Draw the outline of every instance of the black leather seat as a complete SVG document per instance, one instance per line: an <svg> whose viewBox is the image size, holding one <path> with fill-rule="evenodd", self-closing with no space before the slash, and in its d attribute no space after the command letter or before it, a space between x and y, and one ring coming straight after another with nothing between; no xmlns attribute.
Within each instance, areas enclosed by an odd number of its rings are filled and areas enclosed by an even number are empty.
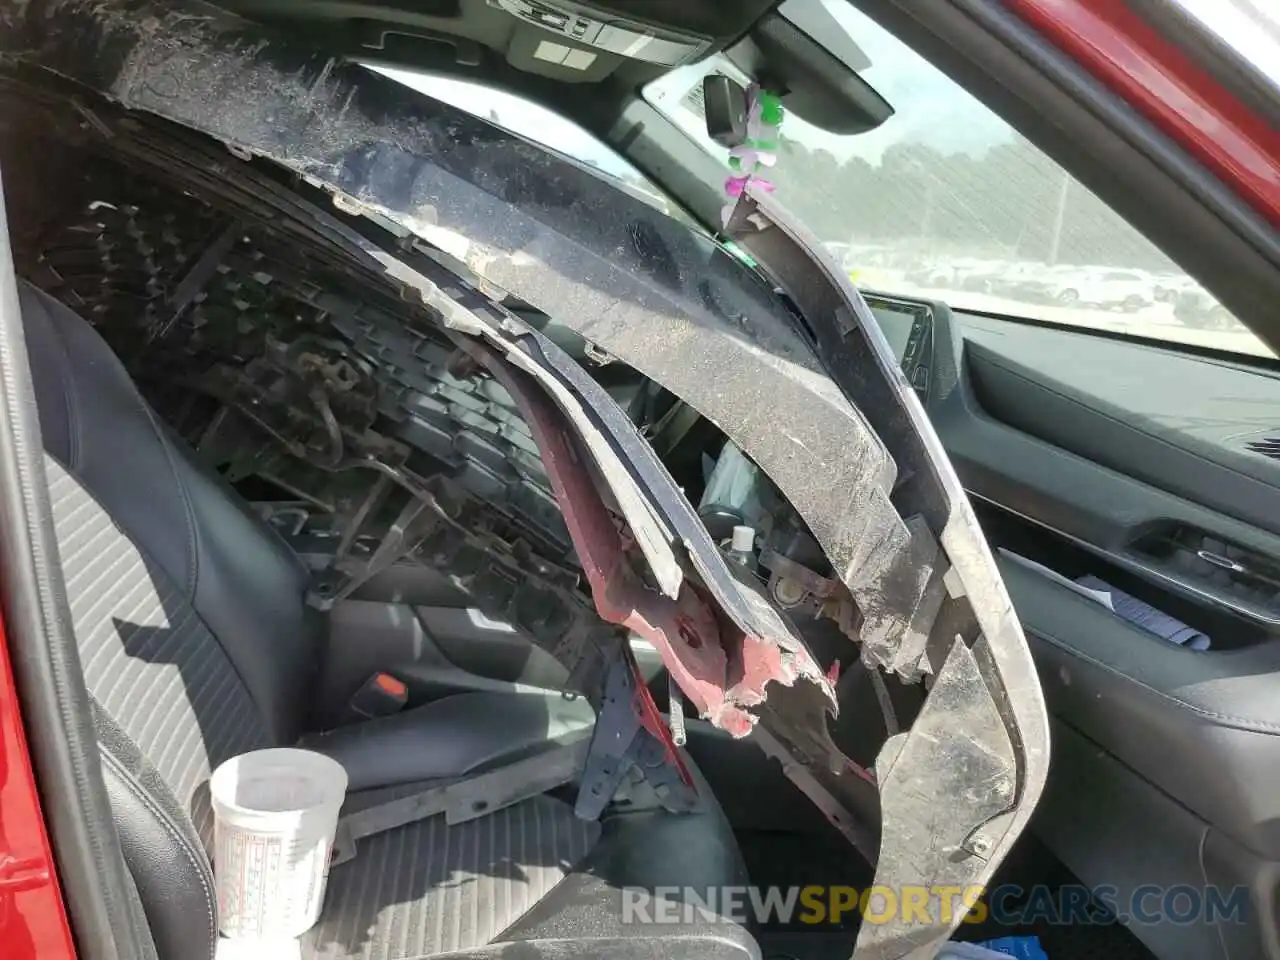
<svg viewBox="0 0 1280 960"><path fill-rule="evenodd" d="M161 960L213 957L217 925L210 857L213 824L206 782L219 761L250 749L303 742L344 762L352 778L348 805L361 805L428 782L450 779L587 734L594 720L589 707L553 694L463 694L385 719L319 736L307 729L324 630L323 619L304 604L305 571L289 549L174 437L143 402L121 365L92 327L46 295L24 286L20 298L39 409L58 544L83 671L94 704L103 770L126 860L136 881ZM304 957L415 960L520 940L554 940L566 955L609 953L597 938L623 936L622 886L668 884L704 888L745 882L740 856L723 815L703 782L699 811L676 817L641 799L611 810L599 824L578 821L564 801L546 795L451 828L438 817L367 839L354 860L332 870L323 918L303 940ZM759 954L749 934L734 925L664 927L661 938L696 938L700 956L751 957Z"/></svg>

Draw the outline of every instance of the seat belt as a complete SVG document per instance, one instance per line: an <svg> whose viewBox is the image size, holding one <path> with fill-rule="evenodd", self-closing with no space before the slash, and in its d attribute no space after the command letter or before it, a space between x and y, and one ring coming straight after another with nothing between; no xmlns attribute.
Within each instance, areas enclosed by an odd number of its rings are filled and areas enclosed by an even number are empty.
<svg viewBox="0 0 1280 960"><path fill-rule="evenodd" d="M356 854L357 841L444 813L447 824L452 826L490 814L571 782L584 768L592 738L587 736L578 740L477 775L426 789L400 798L364 808L342 817L337 826L330 865L335 866L351 860Z"/></svg>

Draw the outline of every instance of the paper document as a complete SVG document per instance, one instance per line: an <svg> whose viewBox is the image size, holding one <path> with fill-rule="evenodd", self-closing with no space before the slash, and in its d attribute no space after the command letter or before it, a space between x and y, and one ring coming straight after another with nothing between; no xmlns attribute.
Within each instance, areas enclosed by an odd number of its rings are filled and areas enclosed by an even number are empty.
<svg viewBox="0 0 1280 960"><path fill-rule="evenodd" d="M1098 603L1130 623L1170 643L1198 651L1208 650L1212 643L1207 635L1164 612L1092 575L1086 575L1074 581L1044 565L1002 548L997 548L1001 555L1037 573L1055 583L1081 596Z"/></svg>
<svg viewBox="0 0 1280 960"><path fill-rule="evenodd" d="M1072 580L1044 565L1003 548L997 548L999 553L1005 557L1019 564L1040 574L1061 586L1098 603L1115 613L1109 592L1091 589Z"/></svg>

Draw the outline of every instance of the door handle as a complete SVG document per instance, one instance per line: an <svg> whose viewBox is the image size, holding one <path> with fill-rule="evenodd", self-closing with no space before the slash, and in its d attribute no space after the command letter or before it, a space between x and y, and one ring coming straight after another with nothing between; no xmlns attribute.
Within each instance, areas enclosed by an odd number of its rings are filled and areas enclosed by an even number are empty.
<svg viewBox="0 0 1280 960"><path fill-rule="evenodd" d="M1248 575L1250 572L1248 568L1229 557L1200 548L1196 553L1200 559L1217 567L1242 575Z"/></svg>

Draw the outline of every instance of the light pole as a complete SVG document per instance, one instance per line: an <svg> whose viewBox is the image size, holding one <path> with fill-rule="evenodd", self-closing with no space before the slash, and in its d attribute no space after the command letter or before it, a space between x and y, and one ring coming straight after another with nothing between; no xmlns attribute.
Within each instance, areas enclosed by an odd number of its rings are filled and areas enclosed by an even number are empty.
<svg viewBox="0 0 1280 960"><path fill-rule="evenodd" d="M1050 247L1047 260L1050 265L1056 265L1059 257L1061 241L1071 182L1070 175L1064 170L1060 187L1051 237Z"/></svg>

